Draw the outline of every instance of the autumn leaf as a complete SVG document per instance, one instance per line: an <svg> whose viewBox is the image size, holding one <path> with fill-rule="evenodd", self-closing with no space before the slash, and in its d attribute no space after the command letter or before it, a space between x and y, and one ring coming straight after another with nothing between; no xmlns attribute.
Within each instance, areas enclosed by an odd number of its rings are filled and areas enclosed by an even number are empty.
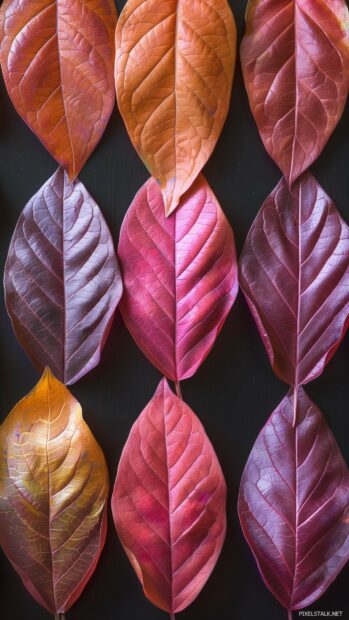
<svg viewBox="0 0 349 620"><path fill-rule="evenodd" d="M123 451L119 465L112 498L112 510L117 531L129 559L141 582L146 596L153 604L173 614L184 609L194 600L205 584L218 559L225 536L226 524L226 486L221 469L214 451L199 420L187 405L170 390L167 381L162 379L153 397L133 426Z"/></svg>
<svg viewBox="0 0 349 620"><path fill-rule="evenodd" d="M114 105L113 65L114 61L114 33L116 22L116 12L113 0L60 0L4 0L0 10L0 58L3 75L8 92L17 111L42 142L50 153L68 171L71 181L75 178L96 146L102 135Z"/></svg>
<svg viewBox="0 0 349 620"><path fill-rule="evenodd" d="M301 387L295 395L292 389L273 413L260 433L249 457L242 477L239 496L239 514L244 534L254 554L266 585L281 604L288 609L300 609L311 604L325 592L349 558L349 472L333 436L318 408L310 400Z"/></svg>
<svg viewBox="0 0 349 620"><path fill-rule="evenodd" d="M298 385L307 383L321 374L325 365L333 355L348 328L349 302L349 230L332 201L310 173L306 173L294 185L290 192L284 177L261 208L248 234L240 259L240 284L255 319L275 373L285 382Z"/></svg>
<svg viewBox="0 0 349 620"><path fill-rule="evenodd" d="M98 364L102 348L108 334L115 310L122 292L122 283L109 229L96 203L79 180L70 183L64 169L60 169L46 182L28 203L19 218L10 246L5 268L4 280L6 304L17 338L39 371L48 365L58 378L67 384L74 383Z"/></svg>
<svg viewBox="0 0 349 620"><path fill-rule="evenodd" d="M0 541L3 549L28 590L35 600L54 615L68 610L80 595L95 568L105 541L106 529L106 502L108 494L108 473L103 454L101 450L82 417L81 407L64 385L55 379L47 368L36 387L14 407L0 428Z"/></svg>
<svg viewBox="0 0 349 620"><path fill-rule="evenodd" d="M167 0L163 3L156 0L128 0L120 16L116 31L116 88L118 104L131 139L139 155L160 186L163 196L167 216L175 209L183 193L190 187L212 153L223 126L228 111L235 61L236 31L233 16L226 0Z"/></svg>
<svg viewBox="0 0 349 620"><path fill-rule="evenodd" d="M182 199L179 207L169 218L165 217L161 192L154 179L149 179L138 192L126 215L121 229L118 251L124 282L124 293L120 306L124 321L139 347L160 372L175 381L191 377L206 357L212 347L237 294L237 265L234 238L231 228L217 200L202 174Z"/></svg>
<svg viewBox="0 0 349 620"><path fill-rule="evenodd" d="M349 15L345 0L250 0L246 16L246 32L241 47L241 59L244 78L252 111L266 149L281 169L290 185L304 172L319 155L340 118L345 104L349 86Z"/></svg>

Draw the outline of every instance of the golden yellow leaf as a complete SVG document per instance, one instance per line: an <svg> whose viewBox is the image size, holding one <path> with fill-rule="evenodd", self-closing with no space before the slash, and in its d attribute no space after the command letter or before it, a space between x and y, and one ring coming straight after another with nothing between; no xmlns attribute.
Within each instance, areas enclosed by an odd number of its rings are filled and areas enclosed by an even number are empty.
<svg viewBox="0 0 349 620"><path fill-rule="evenodd" d="M108 473L103 453L83 419L80 405L65 386L60 383L47 368L37 386L12 409L0 429L0 540L2 548L21 577L25 586L36 600L53 614L63 613L75 602L95 568L105 540L106 528L106 502L108 494Z"/></svg>

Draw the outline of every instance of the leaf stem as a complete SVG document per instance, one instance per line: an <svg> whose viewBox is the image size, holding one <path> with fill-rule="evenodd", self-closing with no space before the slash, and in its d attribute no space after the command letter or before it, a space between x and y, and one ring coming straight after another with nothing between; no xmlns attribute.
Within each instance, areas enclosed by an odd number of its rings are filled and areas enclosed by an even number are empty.
<svg viewBox="0 0 349 620"><path fill-rule="evenodd" d="M288 620L293 620L293 616L292 609L288 609L287 612L288 610Z"/></svg>
<svg viewBox="0 0 349 620"><path fill-rule="evenodd" d="M176 393L179 399L180 398L182 401L182 395L181 391L180 382L178 381L176 381L175 384ZM173 620L174 616L173 615L173 619L171 616L171 620Z"/></svg>
<svg viewBox="0 0 349 620"><path fill-rule="evenodd" d="M170 620L175 620L175 615L176 614L172 613L170 615Z"/></svg>
<svg viewBox="0 0 349 620"><path fill-rule="evenodd" d="M294 385L293 396L293 417L292 428L295 428L297 420L297 414L298 394L298 385ZM292 616L291 615L291 620L292 620ZM290 610L291 612L293 611L291 610Z"/></svg>

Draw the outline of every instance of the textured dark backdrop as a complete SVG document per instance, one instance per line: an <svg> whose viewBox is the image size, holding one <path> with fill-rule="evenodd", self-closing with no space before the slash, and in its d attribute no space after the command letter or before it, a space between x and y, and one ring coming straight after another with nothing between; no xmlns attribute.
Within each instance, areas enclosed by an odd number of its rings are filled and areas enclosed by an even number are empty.
<svg viewBox="0 0 349 620"><path fill-rule="evenodd" d="M265 587L240 529L236 509L239 480L246 460L259 431L269 415L287 391L287 386L278 380L272 371L256 328L240 292L238 298L212 351L195 376L182 384L183 397L201 419L219 457L228 485L228 533L224 549L213 574L199 597L179 618L185 620L286 620L286 613ZM82 405L85 419L104 451L113 483L120 454L132 424L151 397L161 377L137 348L117 314L99 366L70 389ZM234 229L239 253L249 228L260 206L280 178L280 172L265 151L250 112L238 61L229 116L217 146L204 171ZM14 110L1 81L0 98L0 184L1 218L0 268L2 273L8 247L18 216L28 200L56 169L57 165ZM167 616L148 602L116 536L110 515L107 542L96 571L78 601L67 614L67 620L160 620ZM100 206L110 227L116 243L122 219L133 197L149 175L131 145L119 114L115 109L103 138L79 177ZM322 376L307 386L307 392L323 411L348 462L349 458L349 340L347 336ZM14 337L1 295L1 420L5 417L15 403L32 389L40 377ZM349 223L349 110L348 105L344 116L312 171ZM5 556L0 552L0 615L3 620L44 620L50 616L27 593ZM344 610L343 617L349 618L349 565L320 600L309 609ZM240 42L244 27L245 0L231 2L237 23ZM117 0L118 12L125 2Z"/></svg>

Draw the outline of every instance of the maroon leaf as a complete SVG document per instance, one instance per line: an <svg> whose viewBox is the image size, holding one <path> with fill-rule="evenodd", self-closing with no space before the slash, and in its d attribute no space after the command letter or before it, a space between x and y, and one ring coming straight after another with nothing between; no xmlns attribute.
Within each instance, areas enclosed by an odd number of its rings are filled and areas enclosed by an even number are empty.
<svg viewBox="0 0 349 620"><path fill-rule="evenodd" d="M300 2L293 0L250 0L246 17L247 26L241 49L242 69L252 111L266 149L282 170L290 184L318 157L341 116L346 100L349 83L349 15L345 0L304 0Z"/></svg>
<svg viewBox="0 0 349 620"><path fill-rule="evenodd" d="M110 233L99 208L78 179L71 184L64 170L60 167L28 203L19 218L11 243L5 269L4 283L7 309L12 321L16 336L35 365L39 370L48 365L54 373L63 383L72 384L98 364L102 347L108 334L114 312L122 292L122 284Z"/></svg>
<svg viewBox="0 0 349 620"><path fill-rule="evenodd" d="M161 191L153 178L149 179L137 194L127 213L121 229L118 252L121 263L125 291L121 303L121 311L126 324L139 347L160 372L175 381L191 377L203 361L212 347L237 294L237 270L234 240L231 228L203 175L199 177L182 199L179 208L170 217L166 219Z"/></svg>
<svg viewBox="0 0 349 620"><path fill-rule="evenodd" d="M322 595L349 558L349 472L333 436L320 411L300 387L295 407L292 389L273 413L259 435L248 460L242 477L239 498L239 514L244 534L254 554L266 585L282 605L289 609L299 609L309 605ZM292 425L296 412L296 426Z"/></svg>
<svg viewBox="0 0 349 620"><path fill-rule="evenodd" d="M183 610L193 601L206 582L217 561L224 540L226 527L226 486L221 469L214 451L199 420L187 405L173 394L164 378L152 399L141 414L132 428L120 460L112 498L113 516L119 537L143 587L145 594L152 603L164 610L173 613Z"/></svg>
<svg viewBox="0 0 349 620"><path fill-rule="evenodd" d="M309 173L296 182L291 193L283 179L264 203L253 224L246 240L240 260L240 283L258 327L274 370L280 378L290 384L300 385L308 382L320 374L342 339L348 324L349 302L349 230L330 199Z"/></svg>

